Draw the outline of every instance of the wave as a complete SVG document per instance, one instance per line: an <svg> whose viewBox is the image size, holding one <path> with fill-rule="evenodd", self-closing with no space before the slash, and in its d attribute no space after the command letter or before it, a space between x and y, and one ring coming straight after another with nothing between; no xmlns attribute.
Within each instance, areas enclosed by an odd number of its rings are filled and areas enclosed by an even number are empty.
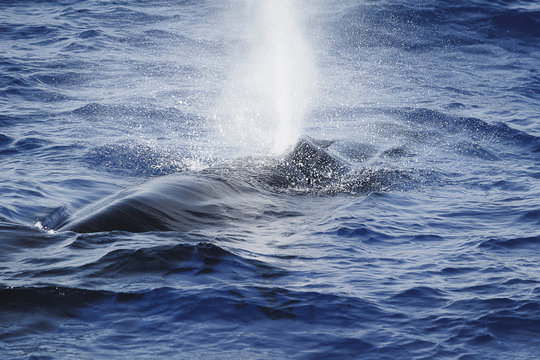
<svg viewBox="0 0 540 360"><path fill-rule="evenodd" d="M446 132L457 133L461 133L465 132L471 139L498 140L511 140L518 141L523 144L533 144L540 143L540 138L510 127L503 122L489 123L481 119L470 117L463 117L450 115L434 110L422 108L399 108L395 109L384 110L385 112L394 113L404 120L438 128Z"/></svg>
<svg viewBox="0 0 540 360"><path fill-rule="evenodd" d="M13 142L14 140L13 138L7 135L1 134L0 135L0 148L6 147L7 146Z"/></svg>
<svg viewBox="0 0 540 360"><path fill-rule="evenodd" d="M389 116L393 123L400 126L387 136L395 136L396 131L410 138L412 143L431 142L438 147L442 146L441 139L445 139L456 152L468 153L483 159L493 159L499 157L499 154L483 148L481 144L486 144L490 146L497 145L494 149L498 151L505 150L500 148L499 143L506 143L516 150L525 154L533 152L540 147L540 137L525 132L509 126L502 122L490 122L474 117L466 117L449 114L436 110L418 107L376 108L352 107L348 108L331 108L315 115L322 118L337 117L347 119L364 119L379 116ZM396 154L407 155L407 147L402 148L396 147ZM382 122L377 124L378 131L382 131L387 124ZM402 125L410 125L405 130ZM388 149L390 156L394 150ZM459 146L461 141L463 149Z"/></svg>
<svg viewBox="0 0 540 360"><path fill-rule="evenodd" d="M83 147L79 144L67 144L59 145L46 138L30 136L22 137L16 140L13 138L0 134L0 156L27 155L31 154L42 160L48 160L54 162L61 162L66 160L66 158L71 158L74 150L79 150Z"/></svg>
<svg viewBox="0 0 540 360"><path fill-rule="evenodd" d="M114 119L121 124L115 125L125 127L127 132L128 127L133 127L143 121L146 131L155 131L163 135L163 126L169 126L169 131L175 131L182 130L182 136L187 139L193 138L195 130L191 131L191 127L199 127L198 132L205 133L199 128L207 121L202 116L182 111L174 107L156 107L145 105L136 104L116 103L111 104L105 103L95 103L91 102L80 106L75 109L64 112L60 115L75 116L90 119L98 118L109 119Z"/></svg>
<svg viewBox="0 0 540 360"><path fill-rule="evenodd" d="M250 279L254 281L276 279L285 276L289 273L280 267L267 264L259 260L243 257L224 247L208 242L184 242L174 245L162 245L144 248L111 250L97 260L81 266L49 269L36 274L35 277L46 278L52 276L68 275L73 273L84 274L87 279L107 279L124 278L134 276L147 276L156 275L163 279L169 277L184 276L188 277L210 275L222 277L232 276L237 279L241 278ZM78 237L69 247L75 250L96 249L95 237ZM182 240L190 240L189 235ZM192 240L197 240L194 236Z"/></svg>
<svg viewBox="0 0 540 360"><path fill-rule="evenodd" d="M119 144L100 146L92 149L83 156L81 160L87 167L106 171L118 174L138 177L141 176L160 176L188 170L183 157L169 150L163 149L159 149L147 145L129 144Z"/></svg>
<svg viewBox="0 0 540 360"><path fill-rule="evenodd" d="M540 236L532 236L528 237L520 237L507 239L503 238L496 238L483 241L479 244L480 248L496 251L519 250L527 250L527 251L540 249ZM535 214L538 215L538 210Z"/></svg>
<svg viewBox="0 0 540 360"><path fill-rule="evenodd" d="M536 301L507 298L468 298L466 294L456 301L441 301L441 291L425 287L416 287L404 290L386 301L381 299L374 301L357 297L306 290L293 290L277 286L237 286L224 285L196 289L179 289L163 287L134 292L96 290L57 286L0 288L0 313L4 321L0 336L8 346L10 338L24 337L45 341L59 332L70 339L84 335L85 339L99 339L90 351L98 351L102 346L110 351L122 336L122 350L132 340L132 347L139 355L146 354L143 340L150 337L153 346L185 349L187 355L201 355L201 340L205 338L204 350L214 355L236 349L243 343L240 338L246 336L265 351L264 359L279 349L276 345L260 341L274 331L280 334L280 347L286 344L288 354L294 353L293 358L306 359L326 357L345 358L393 358L397 355L408 358L465 357L489 357L498 358L502 355L521 354L519 348L526 348L523 354L526 359L539 348L537 340L540 321L538 315L539 305ZM89 350L77 346L77 354ZM417 332L410 329L422 329L421 340ZM234 324L234 331L229 332L228 324ZM156 348L148 352L155 356ZM195 348L189 341L197 341ZM73 342L67 342L63 345L72 346Z"/></svg>
<svg viewBox="0 0 540 360"><path fill-rule="evenodd" d="M140 116L164 118L183 118L189 115L183 113L178 110L173 108L159 109L150 107L144 104L142 105L117 104L88 103L66 113L69 114L84 116L100 116L104 115L111 116L116 116L120 115L129 116Z"/></svg>
<svg viewBox="0 0 540 360"><path fill-rule="evenodd" d="M154 315L180 321L215 319L240 321L292 319L299 321L310 321L332 326L338 322L345 327L356 327L356 317L349 314L362 314L365 321L376 321L377 316L383 316L385 312L369 301L344 295L327 294L313 291L296 291L278 287L251 286L245 289L230 287L210 289L204 292L194 290L188 291L166 287L136 292L121 292L55 286L20 287L0 288L0 312L5 314L30 313L38 309L55 317L73 317L81 315L81 310L91 306L114 309L116 313L121 312L138 313L148 317ZM350 311L346 313L341 311L345 305Z"/></svg>
<svg viewBox="0 0 540 360"><path fill-rule="evenodd" d="M511 3L498 4L491 2L485 4L481 1L469 2L446 2L418 4L401 1L388 4L358 4L351 2L351 6L343 6L330 27L340 35L334 44L341 48L354 47L374 47L387 46L416 51L451 45L470 45L488 43L493 40L517 39L521 42L535 42L540 36L540 12L535 8L519 7L519 3Z"/></svg>

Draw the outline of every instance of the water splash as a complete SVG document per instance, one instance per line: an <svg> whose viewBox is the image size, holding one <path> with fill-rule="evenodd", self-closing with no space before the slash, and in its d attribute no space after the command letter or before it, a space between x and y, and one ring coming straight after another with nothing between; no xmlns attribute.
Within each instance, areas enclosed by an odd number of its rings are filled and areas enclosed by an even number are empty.
<svg viewBox="0 0 540 360"><path fill-rule="evenodd" d="M244 16L249 18L242 32L246 47L231 72L221 98L213 114L218 134L225 145L233 149L238 155L253 154L281 154L293 146L301 134L303 118L315 93L316 74L312 51L302 32L298 19L299 5L296 1L282 0L267 0L257 1L241 0Z"/></svg>

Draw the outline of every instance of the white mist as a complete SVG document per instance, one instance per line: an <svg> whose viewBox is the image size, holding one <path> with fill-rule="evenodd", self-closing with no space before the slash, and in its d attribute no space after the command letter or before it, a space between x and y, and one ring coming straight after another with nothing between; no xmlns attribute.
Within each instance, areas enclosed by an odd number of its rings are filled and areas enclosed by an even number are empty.
<svg viewBox="0 0 540 360"><path fill-rule="evenodd" d="M240 155L266 154L279 155L295 144L301 134L303 120L315 92L316 74L312 51L300 27L299 20L300 9L298 1L280 0L244 0L240 2L243 7L242 12L246 26L242 30L241 37L246 45L238 59L234 59L235 64L232 69L221 98L214 112L214 116L219 134L226 145Z"/></svg>

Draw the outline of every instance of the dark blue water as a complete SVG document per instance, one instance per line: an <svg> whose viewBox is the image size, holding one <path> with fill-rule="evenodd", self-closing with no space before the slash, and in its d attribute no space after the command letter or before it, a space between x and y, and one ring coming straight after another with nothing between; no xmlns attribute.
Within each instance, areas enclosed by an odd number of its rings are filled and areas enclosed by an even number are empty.
<svg viewBox="0 0 540 360"><path fill-rule="evenodd" d="M535 1L298 1L299 24L312 48L318 75L318 91L304 122L302 139L283 156L238 156L213 135L215 107L235 64L243 55L247 10L237 11L250 1L1 1L0 27L0 359L196 358L313 359L538 359L540 355L540 5Z"/></svg>

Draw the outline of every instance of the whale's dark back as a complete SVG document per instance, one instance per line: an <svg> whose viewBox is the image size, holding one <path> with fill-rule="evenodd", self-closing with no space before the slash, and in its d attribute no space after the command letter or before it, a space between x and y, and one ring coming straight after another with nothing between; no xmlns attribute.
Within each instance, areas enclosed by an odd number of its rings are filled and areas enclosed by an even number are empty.
<svg viewBox="0 0 540 360"><path fill-rule="evenodd" d="M298 184L311 185L331 181L330 173L343 169L343 165L324 151L321 147L308 140L302 140L282 161L255 169L242 163L226 168L222 166L196 173L174 174L153 179L144 184L117 193L85 208L74 214L57 228L81 233L119 230L133 232L141 232L157 230L171 230L184 231L211 225L215 227L225 226L233 220L246 221L260 213L271 201L266 190L270 188L286 188Z"/></svg>
<svg viewBox="0 0 540 360"><path fill-rule="evenodd" d="M260 217L262 213L272 206L272 194L287 192L294 195L303 194L314 195L341 192L351 192L380 190L404 175L390 171L382 171L376 172L369 170L351 172L347 165L329 152L328 148L333 142L301 139L292 151L280 159L270 159L262 165L255 166L248 160L226 165L215 166L199 172L189 172L158 177L136 187L127 189L80 210L55 228L83 233L119 230L133 232L168 230L184 231L203 228L207 226L222 227Z"/></svg>
<svg viewBox="0 0 540 360"><path fill-rule="evenodd" d="M142 185L121 192L105 199L73 215L72 220L61 226L61 230L68 230L78 232L96 232L118 230L133 232L141 232L157 230L174 230L183 231L209 225L216 226L225 225L228 220L245 216L250 212L242 211L255 201L249 194L251 190L247 185L237 181L228 181L217 177L201 174L196 175L188 174L175 174L154 179Z"/></svg>

